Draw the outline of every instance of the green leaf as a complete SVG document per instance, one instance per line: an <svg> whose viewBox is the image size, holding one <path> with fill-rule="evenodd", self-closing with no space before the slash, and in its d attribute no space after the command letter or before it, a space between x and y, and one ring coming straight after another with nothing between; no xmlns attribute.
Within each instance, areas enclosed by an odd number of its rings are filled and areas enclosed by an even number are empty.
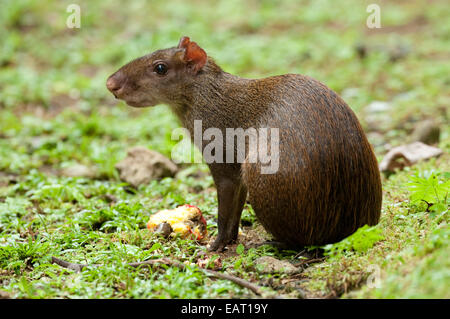
<svg viewBox="0 0 450 319"><path fill-rule="evenodd" d="M364 225L364 226L360 228L354 233L341 241L337 243L331 244L326 245L321 248L325 250L325 255L330 256L335 256L339 255L345 251L351 251L364 252L371 248L377 242L385 238L384 237L381 230L375 226L369 227L368 225Z"/></svg>
<svg viewBox="0 0 450 319"><path fill-rule="evenodd" d="M147 251L149 253L161 248L161 244L159 243L154 243L151 248Z"/></svg>
<svg viewBox="0 0 450 319"><path fill-rule="evenodd" d="M245 248L243 244L239 244L236 248L236 253L240 255L244 252Z"/></svg>
<svg viewBox="0 0 450 319"><path fill-rule="evenodd" d="M450 191L450 180L448 180L447 173L441 175L440 173L432 172L424 172L420 174L418 173L410 177L411 183L410 181L407 185L410 192L410 199L411 203L417 203L423 201L429 204L446 204L449 198L448 194ZM435 208L442 208L442 205L437 205L439 206Z"/></svg>

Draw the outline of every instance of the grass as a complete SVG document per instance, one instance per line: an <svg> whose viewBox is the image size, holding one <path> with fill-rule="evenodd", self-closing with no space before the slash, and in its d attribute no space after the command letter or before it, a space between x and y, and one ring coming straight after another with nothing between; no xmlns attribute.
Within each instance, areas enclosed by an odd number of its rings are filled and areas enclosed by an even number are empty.
<svg viewBox="0 0 450 319"><path fill-rule="evenodd" d="M368 30L366 6L371 2L347 1L338 4L331 1L222 1L214 5L208 1L134 1L125 5L118 0L80 2L82 19L81 29L67 29L66 24L68 1L8 1L2 3L0 37L2 48L0 55L0 291L12 298L254 298L251 291L227 281L208 278L194 263L206 253L205 245L192 240L178 238L165 240L148 232L144 226L153 212L187 203L199 206L207 219L209 235L216 236L216 189L206 166L202 164L183 165L177 177L152 182L133 191L119 179L114 165L124 157L128 148L141 145L169 156L176 141L171 140L171 131L180 125L166 106L136 110L115 101L105 88L106 77L128 61L157 49L174 46L184 34L200 44L226 71L246 77L259 77L285 73L307 74L325 83L341 95L358 115L380 161L390 147L406 143L416 124L423 119L433 119L441 129L440 147L445 154L383 178L383 206L380 224L372 229L366 229L336 245L325 247L326 259L310 264L296 252L278 249L267 245L256 247L252 242L268 238L257 221L250 206L245 208L240 244L232 246L227 254L211 254L212 259L220 257L223 270L262 286L264 297L419 298L450 298L448 196L442 189L435 199L427 188L448 183L450 139L449 118L450 33L447 1L380 1L382 30ZM255 259L268 255L303 265L300 275L264 275L258 272ZM174 258L189 265L184 271L173 267L134 269L125 264L160 257ZM50 263L52 255L73 262L104 265L85 269L79 274ZM83 164L96 171L93 178L64 177L60 172L75 164ZM374 101L389 102L388 110L373 113L367 106ZM367 54L361 58L356 47L367 47ZM426 183L433 172L438 184ZM407 54L396 59L396 52L403 48Z"/></svg>

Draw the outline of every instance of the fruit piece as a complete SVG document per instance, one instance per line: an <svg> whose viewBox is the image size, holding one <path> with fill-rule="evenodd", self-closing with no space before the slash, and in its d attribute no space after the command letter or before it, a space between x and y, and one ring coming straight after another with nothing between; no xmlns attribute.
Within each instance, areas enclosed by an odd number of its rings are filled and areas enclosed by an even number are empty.
<svg viewBox="0 0 450 319"><path fill-rule="evenodd" d="M165 223L170 224L174 234L179 234L183 237L187 237L192 234L194 235L197 240L203 239L206 234L206 222L199 208L195 206L186 204L173 209L168 209L160 211L150 217L147 227L150 231L155 231L160 224Z"/></svg>

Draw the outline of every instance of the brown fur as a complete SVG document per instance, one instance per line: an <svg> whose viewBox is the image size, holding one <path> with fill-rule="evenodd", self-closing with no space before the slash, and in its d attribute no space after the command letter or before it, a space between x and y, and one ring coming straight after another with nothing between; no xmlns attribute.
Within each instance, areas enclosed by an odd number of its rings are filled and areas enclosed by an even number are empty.
<svg viewBox="0 0 450 319"><path fill-rule="evenodd" d="M131 62L110 77L108 87L116 96L125 100L134 106L144 106L167 102L193 137L193 120L203 120L203 131L210 127L221 128L224 137L226 128L272 127L279 128L280 143L279 150L279 170L274 174L260 174L261 163L227 164L213 163L209 166L218 190L219 215L218 220L219 234L211 249L220 250L237 238L240 216L248 192L250 202L260 222L277 240L294 246L319 245L339 241L366 224L375 225L380 217L382 195L380 178L377 162L372 149L354 113L337 94L318 81L303 75L290 74L260 79L244 79L224 72L210 57L201 69L190 68L181 48L173 48L159 51ZM170 73L160 80L147 72L148 65L160 58L170 65ZM121 81L120 85L111 82ZM113 86L121 88L112 90Z"/></svg>

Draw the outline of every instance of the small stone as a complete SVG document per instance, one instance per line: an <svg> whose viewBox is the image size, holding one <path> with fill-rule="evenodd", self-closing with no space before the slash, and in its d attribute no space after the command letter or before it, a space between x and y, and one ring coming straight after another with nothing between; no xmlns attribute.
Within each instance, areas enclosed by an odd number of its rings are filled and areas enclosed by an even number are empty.
<svg viewBox="0 0 450 319"><path fill-rule="evenodd" d="M373 101L373 102L366 106L365 111L371 113L375 113L389 111L387 110L391 109L391 104L387 102L379 101Z"/></svg>
<svg viewBox="0 0 450 319"><path fill-rule="evenodd" d="M291 275L300 272L297 268L286 260L279 260L273 257L268 256L264 256L255 260L256 270L262 274L283 273Z"/></svg>
<svg viewBox="0 0 450 319"><path fill-rule="evenodd" d="M69 177L75 177L94 178L96 175L96 171L93 169L84 165L78 164L71 166L63 169L61 174L64 176Z"/></svg>
<svg viewBox="0 0 450 319"><path fill-rule="evenodd" d="M158 152L150 150L145 147L138 147L129 148L127 157L123 160L115 165L115 167L119 172L121 181L124 181L137 188L139 185L147 183L154 179L158 179L166 177L173 177L179 168L170 160Z"/></svg>
<svg viewBox="0 0 450 319"><path fill-rule="evenodd" d="M434 120L429 119L421 122L417 124L414 130L411 135L411 139L413 142L418 141L430 145L438 143L440 138L440 128Z"/></svg>
<svg viewBox="0 0 450 319"><path fill-rule="evenodd" d="M381 112L377 112L379 113L370 113L366 115L365 120L367 127L368 131L384 131L389 130L389 129L392 125L392 116L391 116L387 113Z"/></svg>
<svg viewBox="0 0 450 319"><path fill-rule="evenodd" d="M360 89L356 88L346 88L341 92L341 96L344 100L353 98L357 97L360 93Z"/></svg>

